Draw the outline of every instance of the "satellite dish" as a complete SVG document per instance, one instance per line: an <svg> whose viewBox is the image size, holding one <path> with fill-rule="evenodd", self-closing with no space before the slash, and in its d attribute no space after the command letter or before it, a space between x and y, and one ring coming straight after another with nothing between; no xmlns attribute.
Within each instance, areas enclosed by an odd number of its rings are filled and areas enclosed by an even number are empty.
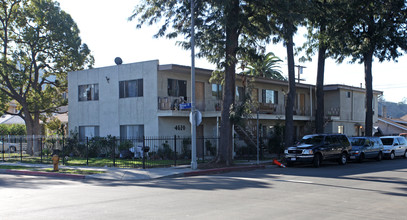
<svg viewBox="0 0 407 220"><path fill-rule="evenodd" d="M116 57L114 61L115 61L116 65L121 65L123 62L121 58L120 57Z"/></svg>

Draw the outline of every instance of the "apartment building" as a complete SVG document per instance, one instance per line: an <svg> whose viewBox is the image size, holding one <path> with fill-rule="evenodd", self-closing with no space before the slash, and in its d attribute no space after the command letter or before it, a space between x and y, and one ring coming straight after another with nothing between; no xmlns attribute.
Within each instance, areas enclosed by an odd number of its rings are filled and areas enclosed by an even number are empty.
<svg viewBox="0 0 407 220"><path fill-rule="evenodd" d="M147 61L72 72L68 73L69 105L69 130L76 130L81 138L95 136L105 136L110 135L131 138L142 136L190 136L191 126L189 120L190 109L184 109L191 100L191 86L190 67L178 65L160 65L158 60ZM343 133L350 135L357 135L364 125L364 97L364 89L347 86L335 85L326 86L326 104L325 111L327 116L326 132ZM285 115L285 104L288 82L261 78L250 79L252 96L258 104L254 112L259 112L259 120L263 133L267 134L275 125L284 125ZM197 136L217 137L220 118L222 86L209 82L212 70L197 68L195 85L196 107L202 114L202 122L197 128ZM297 84L297 92L294 110L294 116L295 134L297 138L305 134L313 132L313 128L315 112L315 85ZM236 102L240 100L244 91L243 79L239 75L236 79ZM381 92L375 92L375 122L377 119L377 96ZM253 115L247 119L254 125L257 116Z"/></svg>

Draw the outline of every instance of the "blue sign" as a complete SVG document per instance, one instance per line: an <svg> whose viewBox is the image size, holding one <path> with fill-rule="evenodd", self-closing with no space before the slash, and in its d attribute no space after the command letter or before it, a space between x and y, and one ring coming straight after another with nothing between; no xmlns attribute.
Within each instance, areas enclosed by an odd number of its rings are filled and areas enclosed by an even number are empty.
<svg viewBox="0 0 407 220"><path fill-rule="evenodd" d="M179 109L181 110L186 109L190 109L191 107L191 103L181 103L183 104L179 104Z"/></svg>

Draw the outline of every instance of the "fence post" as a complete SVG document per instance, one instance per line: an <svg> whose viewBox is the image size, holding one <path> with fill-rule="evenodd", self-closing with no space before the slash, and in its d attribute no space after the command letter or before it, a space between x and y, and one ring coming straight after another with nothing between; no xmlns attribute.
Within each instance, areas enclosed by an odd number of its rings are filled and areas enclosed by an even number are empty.
<svg viewBox="0 0 407 220"><path fill-rule="evenodd" d="M89 146L88 137L86 137L86 164L88 167L88 161L89 159L88 154L88 150Z"/></svg>
<svg viewBox="0 0 407 220"><path fill-rule="evenodd" d="M145 168L145 150L144 152L145 146L145 136L143 136L143 143L142 147L143 157L142 164L144 170Z"/></svg>
<svg viewBox="0 0 407 220"><path fill-rule="evenodd" d="M113 137L113 141L114 143L112 145L112 149L113 147L112 151L113 163L113 167L116 167L115 162L115 156L116 142L116 137Z"/></svg>
<svg viewBox="0 0 407 220"><path fill-rule="evenodd" d="M42 136L39 140L40 144L39 142L40 146L40 162L42 165L43 155L43 145Z"/></svg>
<svg viewBox="0 0 407 220"><path fill-rule="evenodd" d="M205 144L205 139L202 135L201 139L202 141L202 156L203 164L205 161L205 148L206 142Z"/></svg>
<svg viewBox="0 0 407 220"><path fill-rule="evenodd" d="M174 137L174 166L177 166L177 139L175 134Z"/></svg>
<svg viewBox="0 0 407 220"><path fill-rule="evenodd" d="M22 137L20 137L20 162L22 163L23 154L22 153Z"/></svg>
<svg viewBox="0 0 407 220"><path fill-rule="evenodd" d="M2 138L2 155L3 163L5 161L4 158L5 151L4 148L4 143L5 145L4 140L4 135Z"/></svg>
<svg viewBox="0 0 407 220"><path fill-rule="evenodd" d="M63 163L61 164L65 165L65 161L64 148L64 143L65 145L64 138L64 134L62 137L62 152L61 153L62 157L62 161Z"/></svg>

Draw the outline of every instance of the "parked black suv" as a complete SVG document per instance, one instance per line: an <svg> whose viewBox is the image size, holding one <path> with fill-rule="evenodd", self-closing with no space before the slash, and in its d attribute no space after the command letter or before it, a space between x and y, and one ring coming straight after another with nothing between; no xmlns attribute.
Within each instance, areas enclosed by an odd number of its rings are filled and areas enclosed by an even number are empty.
<svg viewBox="0 0 407 220"><path fill-rule="evenodd" d="M323 160L337 160L339 164L346 164L351 147L350 143L346 135L340 134L315 134L304 136L300 142L296 146L290 147L285 150L285 157L287 166L291 166L295 163L312 163L314 167L319 167Z"/></svg>

